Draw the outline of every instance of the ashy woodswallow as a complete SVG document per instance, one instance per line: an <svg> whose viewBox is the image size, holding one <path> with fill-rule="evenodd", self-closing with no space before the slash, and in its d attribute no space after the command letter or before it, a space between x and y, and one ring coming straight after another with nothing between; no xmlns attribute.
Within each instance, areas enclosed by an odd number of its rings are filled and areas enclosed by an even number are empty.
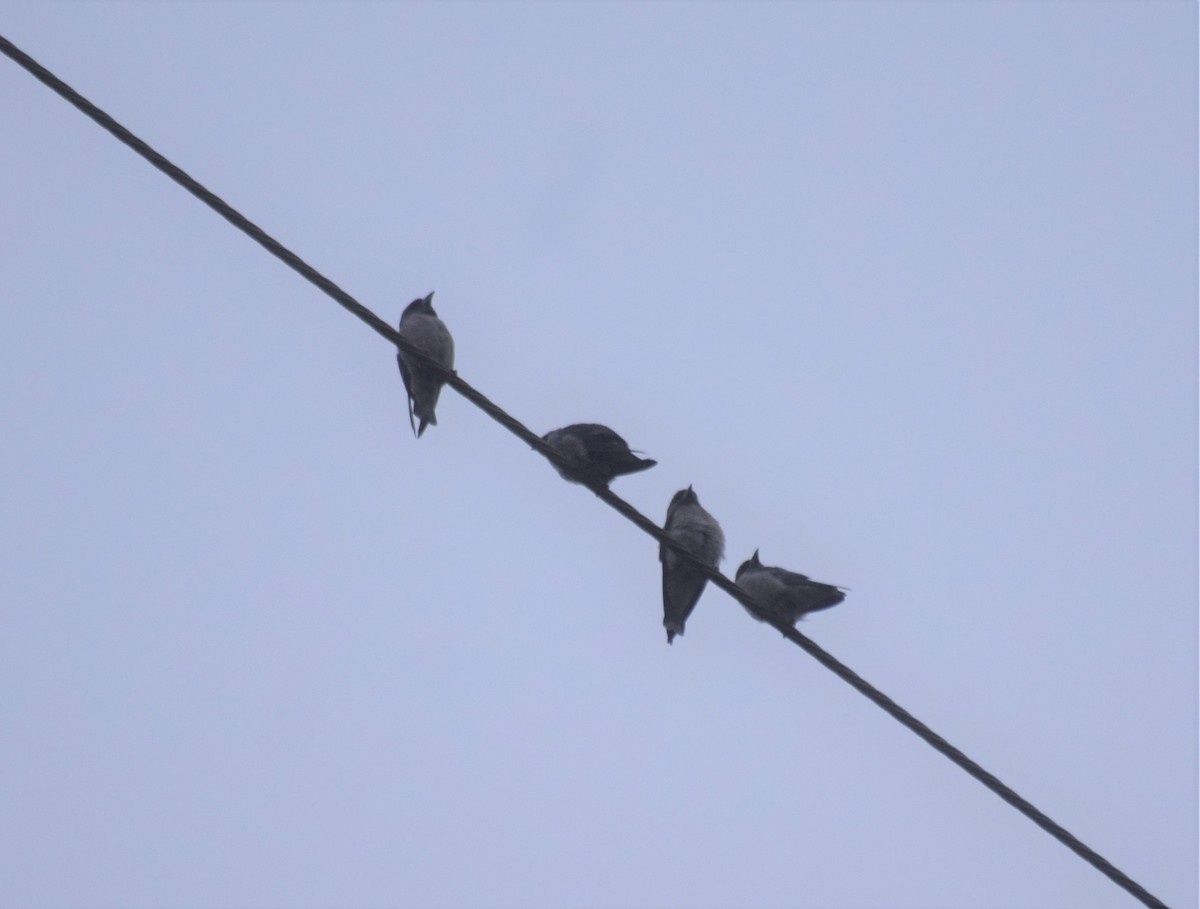
<svg viewBox="0 0 1200 909"><path fill-rule="evenodd" d="M580 423L553 430L545 434L542 439L572 465L570 470L554 465L559 474L566 480L587 485L597 482L605 487L617 476L644 470L656 465L657 461L638 457L632 452L623 438L606 426L592 423Z"/></svg>
<svg viewBox="0 0 1200 909"><path fill-rule="evenodd" d="M766 610L780 620L793 625L806 613L831 607L842 602L845 597L844 592L836 586L812 580L807 576L781 568L761 565L757 549L754 554L737 569L736 582Z"/></svg>
<svg viewBox="0 0 1200 909"><path fill-rule="evenodd" d="M724 554L724 535L716 519L701 506L693 489L689 486L674 495L668 507L664 530L675 540L699 558L704 563L716 568ZM660 559L662 563L664 622L668 643L672 643L674 636L683 634L686 621L692 612L705 586L708 577L684 557L664 544L660 544Z"/></svg>
<svg viewBox="0 0 1200 909"><path fill-rule="evenodd" d="M427 297L415 300L406 307L399 321L398 332L401 337L446 369L452 371L454 360L454 343L449 331L436 314L431 304L433 296L432 291ZM434 369L413 359L411 363L407 362L404 353L397 351L397 361L407 394L410 423L418 439L429 425L437 425L435 410L444 381ZM414 425L414 413L420 426Z"/></svg>

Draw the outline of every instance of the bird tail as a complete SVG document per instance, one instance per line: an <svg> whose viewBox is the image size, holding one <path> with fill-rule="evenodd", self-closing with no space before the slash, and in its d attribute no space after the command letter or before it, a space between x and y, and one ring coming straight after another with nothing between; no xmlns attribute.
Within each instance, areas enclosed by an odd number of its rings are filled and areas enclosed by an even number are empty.
<svg viewBox="0 0 1200 909"><path fill-rule="evenodd" d="M842 603L845 599L845 594L841 589L834 588L824 599L823 604L821 608L828 608Z"/></svg>
<svg viewBox="0 0 1200 909"><path fill-rule="evenodd" d="M431 409L428 414L420 415L419 425L416 431L416 436L420 438L428 425L437 426L437 421L434 413Z"/></svg>
<svg viewBox="0 0 1200 909"><path fill-rule="evenodd" d="M816 611L826 609L837 605L841 603L845 600L845 593L840 589L831 585L822 585L821 595L817 598L815 603L811 608L805 611Z"/></svg>

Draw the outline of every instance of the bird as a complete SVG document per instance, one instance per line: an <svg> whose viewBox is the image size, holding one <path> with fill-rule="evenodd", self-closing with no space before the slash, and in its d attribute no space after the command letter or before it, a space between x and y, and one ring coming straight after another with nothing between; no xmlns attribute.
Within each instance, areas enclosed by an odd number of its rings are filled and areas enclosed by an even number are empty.
<svg viewBox="0 0 1200 909"><path fill-rule="evenodd" d="M700 505L696 494L690 485L674 494L668 507L664 530L673 539L695 555L701 562L715 568L724 556L724 535L716 519ZM707 576L695 565L665 544L660 544L660 559L662 563L664 622L668 644L672 643L675 636L683 634L686 621L692 612L706 584Z"/></svg>
<svg viewBox="0 0 1200 909"><path fill-rule="evenodd" d="M606 426L593 423L578 423L550 431L541 438L569 462L570 467L554 465L559 474L566 480L587 485L596 482L606 487L615 477L647 469L656 465L658 461L639 457L632 452L623 438Z"/></svg>
<svg viewBox="0 0 1200 909"><path fill-rule="evenodd" d="M836 586L816 581L804 575L781 568L761 565L757 551L738 568L735 578L737 584L751 596L763 610L780 621L793 625L807 613L831 607L844 601L845 593ZM762 617L746 609L755 618L763 622Z"/></svg>
<svg viewBox="0 0 1200 909"><path fill-rule="evenodd" d="M432 308L432 291L428 296L413 301L403 310L398 327L400 337L418 349L448 371L453 371L454 355L454 342L450 333ZM409 363L403 351L397 351L397 361L407 394L410 424L416 437L420 437L428 425L437 425L435 410L444 379L435 369L414 359ZM414 422L414 413L419 421L419 428Z"/></svg>

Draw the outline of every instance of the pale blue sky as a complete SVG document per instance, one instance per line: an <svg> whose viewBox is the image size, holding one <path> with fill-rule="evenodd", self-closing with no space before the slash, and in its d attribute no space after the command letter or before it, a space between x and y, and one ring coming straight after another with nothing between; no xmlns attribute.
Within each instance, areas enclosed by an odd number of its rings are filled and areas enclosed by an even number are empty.
<svg viewBox="0 0 1200 909"><path fill-rule="evenodd" d="M690 483L726 531L729 574L750 554L853 589L844 604L803 622L803 630L1172 906L1197 904L1197 278L1196 7L1194 3L186 4L0 4L1 32L388 320L427 291L456 338L460 374L538 432L576 421L606 422L660 465L613 488L658 521L673 491ZM664 642L656 545L449 391L434 429L413 440L391 349L375 335L8 60L0 60L0 267L8 303L0 371L0 904L25 906L1128 907L1133 899L717 590L709 590L673 648Z"/></svg>

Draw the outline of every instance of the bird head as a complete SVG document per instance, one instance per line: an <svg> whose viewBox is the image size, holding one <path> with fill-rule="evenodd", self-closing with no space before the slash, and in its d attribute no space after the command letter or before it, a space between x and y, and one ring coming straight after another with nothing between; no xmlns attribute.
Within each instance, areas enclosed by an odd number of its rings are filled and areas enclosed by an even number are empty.
<svg viewBox="0 0 1200 909"><path fill-rule="evenodd" d="M698 504L698 497L690 484L687 488L679 491L675 494L672 500L672 505L694 504Z"/></svg>
<svg viewBox="0 0 1200 909"><path fill-rule="evenodd" d="M740 566L737 571L735 576L735 580L740 578L745 572L757 569L762 567L759 557L759 551L756 549L753 555Z"/></svg>
<svg viewBox="0 0 1200 909"><path fill-rule="evenodd" d="M432 300L435 293L431 292L426 297L413 300L405 309L402 314L402 318L411 314L419 314L436 315L432 307Z"/></svg>

